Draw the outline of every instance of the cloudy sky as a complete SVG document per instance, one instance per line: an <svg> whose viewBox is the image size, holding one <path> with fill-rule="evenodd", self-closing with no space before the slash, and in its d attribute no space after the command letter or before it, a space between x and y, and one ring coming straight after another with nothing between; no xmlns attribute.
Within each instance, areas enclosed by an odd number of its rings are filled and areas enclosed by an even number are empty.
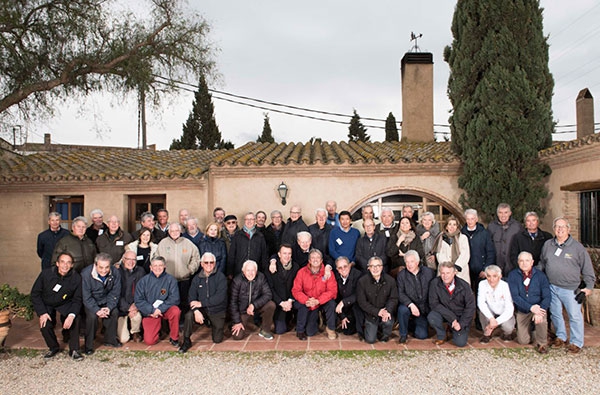
<svg viewBox="0 0 600 395"><path fill-rule="evenodd" d="M447 133L450 106L446 92L449 68L443 60L443 48L452 42L450 27L456 2L451 0L399 1L374 0L367 2L334 0L293 2L277 0L252 1L190 0L189 7L201 13L213 27L209 38L220 50L215 56L221 78L210 87L228 93L304 108L351 115L354 108L362 118L385 119L390 111L401 121L400 59L414 45L409 41L411 32L424 34L418 42L421 51L434 53L434 120L436 132ZM544 10L544 33L550 37L550 68L555 80L553 107L554 117L558 124L556 139L565 140L575 138L575 119L575 98L580 90L587 86L596 97L600 91L600 3L596 0L541 0ZM43 123L25 125L29 141L42 142L44 133L50 132L54 142L65 144L86 144L137 147L138 143L137 126L137 104L134 97L124 102L107 94L90 97L82 108L77 102L62 106L59 115ZM238 146L255 139L262 131L264 112L268 113L276 142L305 142L313 136L329 141L347 140L347 125L285 115L272 111L277 109L315 116L319 115L270 106L270 110L254 108L217 99L215 94L214 102L217 122L223 137ZM191 107L194 94L183 91L178 97L148 114L148 144L157 144L158 149L167 149L173 138L179 138ZM384 126L383 122L365 121L371 140L384 140L384 130L368 126ZM323 116L338 121L348 121L350 118ZM600 119L600 104L596 104L596 121ZM242 100L255 105L260 103Z"/></svg>

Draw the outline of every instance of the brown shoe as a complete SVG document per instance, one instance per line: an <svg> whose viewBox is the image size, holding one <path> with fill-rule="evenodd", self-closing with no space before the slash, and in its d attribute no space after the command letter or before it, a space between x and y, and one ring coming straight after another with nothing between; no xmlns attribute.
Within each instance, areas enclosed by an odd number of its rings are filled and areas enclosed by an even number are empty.
<svg viewBox="0 0 600 395"><path fill-rule="evenodd" d="M559 348L564 347L566 343L561 339L557 337L552 341L551 346L554 348Z"/></svg>
<svg viewBox="0 0 600 395"><path fill-rule="evenodd" d="M335 340L337 337L337 333L333 330L326 327L326 331L327 333L328 339L333 340Z"/></svg>
<svg viewBox="0 0 600 395"><path fill-rule="evenodd" d="M541 354L547 354L548 352L548 346L544 345L538 345L535 350Z"/></svg>
<svg viewBox="0 0 600 395"><path fill-rule="evenodd" d="M580 352L581 350L581 348L573 344L569 344L567 348L567 353L574 354L576 354Z"/></svg>
<svg viewBox="0 0 600 395"><path fill-rule="evenodd" d="M444 339L434 339L433 342L433 344L437 345L441 345L445 343L446 340Z"/></svg>
<svg viewBox="0 0 600 395"><path fill-rule="evenodd" d="M140 333L134 333L132 336L133 341L136 343L138 343L142 342L142 335L141 337Z"/></svg>

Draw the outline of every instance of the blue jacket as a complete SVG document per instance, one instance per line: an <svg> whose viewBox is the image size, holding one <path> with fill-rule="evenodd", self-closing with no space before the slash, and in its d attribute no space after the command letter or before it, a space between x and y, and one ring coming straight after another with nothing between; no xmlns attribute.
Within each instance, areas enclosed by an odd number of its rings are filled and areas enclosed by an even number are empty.
<svg viewBox="0 0 600 395"><path fill-rule="evenodd" d="M115 267L111 266L110 271L103 283L96 272L96 264L85 267L81 272L82 284L82 289L83 303L86 309L90 310L94 314L98 312L102 307L108 307L110 311L118 307L121 291L121 280L119 271Z"/></svg>
<svg viewBox="0 0 600 395"><path fill-rule="evenodd" d="M216 267L219 272L225 273L226 269L227 261L227 249L224 240L217 238L210 237L205 235L201 240L199 246L199 250L200 256L207 252L212 253L216 258Z"/></svg>
<svg viewBox="0 0 600 395"><path fill-rule="evenodd" d="M57 242L64 237L70 234L68 230L61 227L56 233L49 228L38 235L37 242L37 253L41 260L41 266L42 270L46 268L52 267L53 262L51 262L53 254L54 249Z"/></svg>
<svg viewBox="0 0 600 395"><path fill-rule="evenodd" d="M477 223L475 231L471 233L467 229L466 224L461 230L461 232L466 235L469 241L470 253L469 267L472 277L476 276L488 266L496 263L496 254L494 245L489 232L479 223Z"/></svg>
<svg viewBox="0 0 600 395"><path fill-rule="evenodd" d="M157 307L164 314L170 307L179 305L180 299L177 282L174 277L169 274L165 271L157 278L152 271L146 275L137 283L134 299L136 306L143 316L150 316L156 308L152 306L158 299L164 302Z"/></svg>
<svg viewBox="0 0 600 395"><path fill-rule="evenodd" d="M357 242L360 237L360 232L356 229L351 227L347 233L339 227L333 227L330 233L328 246L329 254L333 259L335 261L338 257L343 256L347 257L353 263L355 259L355 250Z"/></svg>
<svg viewBox="0 0 600 395"><path fill-rule="evenodd" d="M193 277L189 291L189 302L196 301L200 301L203 308L206 308L209 314L224 313L227 309L227 277L219 270L213 271L207 278L202 269L198 274Z"/></svg>
<svg viewBox="0 0 600 395"><path fill-rule="evenodd" d="M551 294L549 282L545 274L534 267L532 270L532 275L529 286L528 291L525 291L525 286L523 283L523 274L520 268L513 269L509 274L508 279L508 283L513 301L518 311L522 313L529 313L532 306L536 304L543 309L548 310L551 302Z"/></svg>

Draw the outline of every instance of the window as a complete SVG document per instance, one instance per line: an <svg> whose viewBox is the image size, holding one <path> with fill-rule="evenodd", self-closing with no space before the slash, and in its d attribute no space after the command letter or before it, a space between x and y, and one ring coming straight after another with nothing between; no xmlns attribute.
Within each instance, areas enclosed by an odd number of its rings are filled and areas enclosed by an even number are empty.
<svg viewBox="0 0 600 395"><path fill-rule="evenodd" d="M130 232L138 230L141 226L139 222L141 215L145 212L151 212L156 217L158 210L166 207L166 195L129 195L129 205L128 228Z"/></svg>
<svg viewBox="0 0 600 395"><path fill-rule="evenodd" d="M595 191L581 192L580 195L580 238L583 245L594 247L600 247L600 203L598 199L600 195L600 190Z"/></svg>
<svg viewBox="0 0 600 395"><path fill-rule="evenodd" d="M70 231L72 220L79 216L83 216L83 212L84 196L52 196L49 198L50 202L50 212L55 211L61 214L61 227L62 227Z"/></svg>

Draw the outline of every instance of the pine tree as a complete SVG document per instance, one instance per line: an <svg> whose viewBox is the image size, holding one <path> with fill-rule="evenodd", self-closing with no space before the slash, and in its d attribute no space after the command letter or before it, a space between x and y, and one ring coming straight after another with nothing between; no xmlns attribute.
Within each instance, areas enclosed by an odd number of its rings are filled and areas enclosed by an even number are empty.
<svg viewBox="0 0 600 395"><path fill-rule="evenodd" d="M390 112L386 120L385 127L385 141L399 141L399 137L396 120L392 113L393 112Z"/></svg>
<svg viewBox="0 0 600 395"><path fill-rule="evenodd" d="M264 115L264 121L262 134L257 138L257 142L262 143L274 143L275 141L272 135L272 131L269 120L269 116L266 112Z"/></svg>
<svg viewBox="0 0 600 395"><path fill-rule="evenodd" d="M212 96L208 90L204 75L200 76L198 89L195 93L192 105L192 109L186 122L183 126L183 134L179 140L173 140L170 149L211 149L226 148L223 141L214 117L214 106L212 102Z"/></svg>
<svg viewBox="0 0 600 395"><path fill-rule="evenodd" d="M358 115L356 110L354 109L353 115L350 122L348 135L349 141L360 141L367 142L370 140L370 136L366 134L367 130L364 126L360 120L360 116Z"/></svg>
<svg viewBox="0 0 600 395"><path fill-rule="evenodd" d="M512 205L513 215L520 219L526 211L534 210L542 212L541 200L548 194L542 179L551 171L537 160L538 150L551 146L553 126L551 100L554 83L548 67L548 43L543 34L542 13L538 0L523 0L512 2L501 2L470 0L458 0L452 24L453 43L445 49L444 56L450 67L448 90L453 109L450 119L453 149L461 158L464 164L463 174L459 178L459 186L466 192L460 199L462 206L476 208L489 220L494 213L498 203L506 202Z"/></svg>

